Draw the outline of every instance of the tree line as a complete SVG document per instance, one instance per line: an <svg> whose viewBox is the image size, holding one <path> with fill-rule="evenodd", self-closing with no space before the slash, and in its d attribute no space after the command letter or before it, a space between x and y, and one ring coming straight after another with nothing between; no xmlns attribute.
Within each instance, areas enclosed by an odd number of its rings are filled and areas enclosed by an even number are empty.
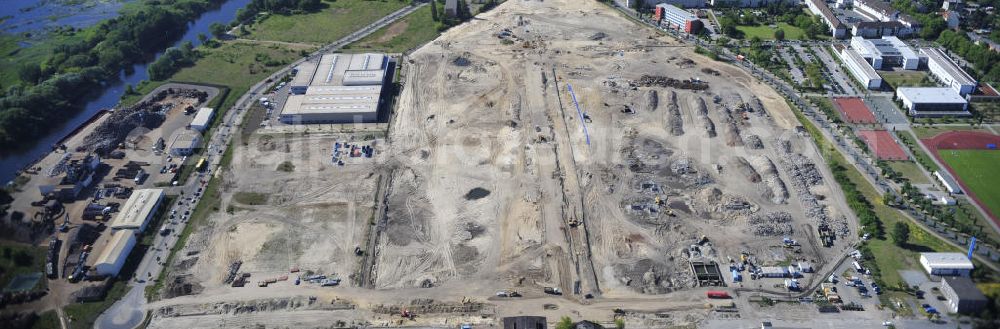
<svg viewBox="0 0 1000 329"><path fill-rule="evenodd" d="M69 41L58 46L39 64L23 64L18 70L21 83L4 90L0 102L0 154L21 149L26 142L38 138L82 108L81 103L93 90L118 77L120 71L144 60L182 36L189 21L206 11L222 4L226 0L187 0L166 2L149 1L137 10L124 12L117 17L106 20L83 31L77 31Z"/></svg>

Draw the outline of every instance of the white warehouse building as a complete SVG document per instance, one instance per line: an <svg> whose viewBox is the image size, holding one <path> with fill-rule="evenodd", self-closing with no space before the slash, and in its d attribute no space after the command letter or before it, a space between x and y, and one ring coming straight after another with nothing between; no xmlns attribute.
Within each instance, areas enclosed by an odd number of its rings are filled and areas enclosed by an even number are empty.
<svg viewBox="0 0 1000 329"><path fill-rule="evenodd" d="M964 116L972 115L967 109L968 105L967 100L960 95L954 89L945 87L899 87L896 91L896 96L903 104L903 106L911 116L918 117Z"/></svg>
<svg viewBox="0 0 1000 329"><path fill-rule="evenodd" d="M880 71L884 67L900 67L906 70L917 70L920 62L920 56L907 45L895 36L886 36L879 39L866 39L862 37L856 36L851 38L851 47L875 69Z"/></svg>
<svg viewBox="0 0 1000 329"><path fill-rule="evenodd" d="M175 134L170 146L170 154L177 156L185 156L193 154L200 145L201 141L201 136L196 130L184 130Z"/></svg>
<svg viewBox="0 0 1000 329"><path fill-rule="evenodd" d="M324 54L317 65L300 65L292 84L293 95L289 96L279 117L282 122L288 124L338 123L359 123L376 121L381 101L381 95L389 64L389 59L385 54ZM309 77L309 84L303 90L301 84ZM307 69L315 67L314 72L309 73Z"/></svg>
<svg viewBox="0 0 1000 329"><path fill-rule="evenodd" d="M926 252L920 254L920 262L928 274L938 276L956 276L969 277L970 273L974 267L973 263L969 260L966 254L954 252Z"/></svg>
<svg viewBox="0 0 1000 329"><path fill-rule="evenodd" d="M135 230L142 233L154 215L164 196L164 190L160 189L139 189L134 191L127 201L123 205L120 212L115 215L108 226L113 230Z"/></svg>
<svg viewBox="0 0 1000 329"><path fill-rule="evenodd" d="M940 171L934 171L933 174L949 193L954 194L961 194L962 192L961 187L953 177L949 173Z"/></svg>
<svg viewBox="0 0 1000 329"><path fill-rule="evenodd" d="M963 96L974 91L977 83L972 77L963 70L942 51L936 48L921 48L920 52L927 57L928 70L939 80L953 89Z"/></svg>
<svg viewBox="0 0 1000 329"><path fill-rule="evenodd" d="M95 272L101 276L114 276L118 275L136 243L136 238L134 230L119 230L113 233L107 245L105 245L95 262L93 266Z"/></svg>
<svg viewBox="0 0 1000 329"><path fill-rule="evenodd" d="M839 52L837 52L847 67L849 71L855 79L863 84L867 89L881 89L882 79L871 65L860 55L855 50L848 48L844 48Z"/></svg>
<svg viewBox="0 0 1000 329"><path fill-rule="evenodd" d="M203 132L209 127L211 121L214 116L214 108L203 107L198 110L189 126L191 129Z"/></svg>

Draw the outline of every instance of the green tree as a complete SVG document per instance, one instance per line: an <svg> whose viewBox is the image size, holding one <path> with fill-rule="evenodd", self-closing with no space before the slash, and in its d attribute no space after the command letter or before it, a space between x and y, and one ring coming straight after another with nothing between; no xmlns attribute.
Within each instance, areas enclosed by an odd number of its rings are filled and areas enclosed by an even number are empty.
<svg viewBox="0 0 1000 329"><path fill-rule="evenodd" d="M437 0L432 0L430 6L431 4L431 8L432 20L435 21L439 21L440 19L438 15L437 5L436 4Z"/></svg>
<svg viewBox="0 0 1000 329"><path fill-rule="evenodd" d="M616 318L615 321L615 328L618 329L625 329L625 323L624 319L620 318Z"/></svg>
<svg viewBox="0 0 1000 329"><path fill-rule="evenodd" d="M894 243L898 246L902 246L906 245L910 232L909 226L905 223L902 222L898 222L894 224L891 235Z"/></svg>
<svg viewBox="0 0 1000 329"><path fill-rule="evenodd" d="M783 41L785 38L785 33L782 28L781 30L780 28L775 30L774 35L775 40L779 41Z"/></svg>
<svg viewBox="0 0 1000 329"><path fill-rule="evenodd" d="M220 23L216 22L212 23L209 27L209 31L213 37L221 39L223 35L225 35L227 29L228 28Z"/></svg>
<svg viewBox="0 0 1000 329"><path fill-rule="evenodd" d="M556 323L555 329L573 329L574 324L571 318L567 316L563 316L557 324Z"/></svg>
<svg viewBox="0 0 1000 329"><path fill-rule="evenodd" d="M35 64L26 63L19 66L18 69L18 75L21 80L26 83L34 85L38 83L42 75L41 70L39 66Z"/></svg>

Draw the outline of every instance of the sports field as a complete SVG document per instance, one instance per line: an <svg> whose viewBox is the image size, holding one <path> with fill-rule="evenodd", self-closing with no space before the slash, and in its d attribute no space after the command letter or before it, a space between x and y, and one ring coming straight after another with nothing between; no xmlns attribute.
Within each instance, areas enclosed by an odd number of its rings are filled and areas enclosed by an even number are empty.
<svg viewBox="0 0 1000 329"><path fill-rule="evenodd" d="M974 193L981 204L985 207L996 217L1000 213L1000 175L994 173L1000 161L1000 151L992 150L956 150L938 149L940 158L948 164L959 177L963 184Z"/></svg>
<svg viewBox="0 0 1000 329"><path fill-rule="evenodd" d="M774 40L774 32L776 29L766 25L759 25L757 26L737 26L737 29L744 33L745 39L750 39L756 36L763 40ZM785 40L798 40L807 39L805 36L805 32L800 28L781 22L783 23L778 23L777 28L782 29L785 33Z"/></svg>

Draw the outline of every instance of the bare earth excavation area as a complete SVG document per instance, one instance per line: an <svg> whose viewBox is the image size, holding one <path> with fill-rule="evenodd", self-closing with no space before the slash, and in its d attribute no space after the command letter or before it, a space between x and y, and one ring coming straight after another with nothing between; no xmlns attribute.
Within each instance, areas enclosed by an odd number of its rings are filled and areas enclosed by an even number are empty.
<svg viewBox="0 0 1000 329"><path fill-rule="evenodd" d="M151 327L212 327L235 324L278 326L327 326L332 322L398 324L400 308L418 312L417 324L494 323L502 316L533 315L610 318L612 309L625 306L634 314L671 310L686 312L684 317L629 317L627 321L643 327L697 322L704 318L704 286L741 287L729 279L729 264L746 256L762 267L806 261L821 269L835 262L857 230L837 187L809 139L795 132L796 120L782 98L738 69L694 54L694 50L639 26L595 1L511 1L450 31L401 60L405 79L386 138L369 139L362 134L271 134L263 129L238 148L232 169L222 173L223 203L206 227L194 235L178 259L164 299L155 303ZM357 158L341 167L329 160L335 142L375 146L374 158ZM831 228L836 236L835 248L823 248L815 236L820 225ZM239 273L251 273L244 287L231 287L230 266L239 261ZM694 270L716 266L725 278L698 277ZM320 287L324 279L343 279L338 287ZM790 249L782 245L783 237L798 241ZM497 292L516 293L525 297L497 297ZM557 288L561 295L543 293L544 287ZM258 287L258 281L274 278L269 287Z"/></svg>

